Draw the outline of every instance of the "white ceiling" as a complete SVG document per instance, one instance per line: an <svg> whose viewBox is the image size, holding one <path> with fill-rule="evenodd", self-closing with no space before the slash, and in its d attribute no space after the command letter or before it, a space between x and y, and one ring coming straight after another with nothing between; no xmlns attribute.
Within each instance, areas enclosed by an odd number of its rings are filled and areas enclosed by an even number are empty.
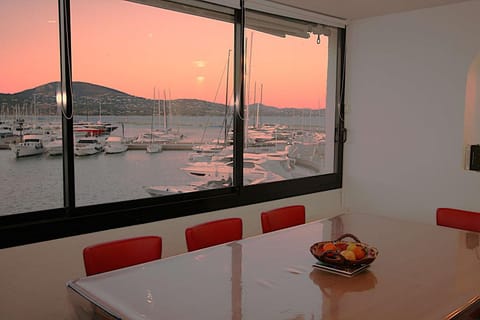
<svg viewBox="0 0 480 320"><path fill-rule="evenodd" d="M467 0L271 0L275 2L288 5L292 7L300 8L319 13L325 14L344 19L348 21L358 19L400 12L449 4L463 2Z"/></svg>

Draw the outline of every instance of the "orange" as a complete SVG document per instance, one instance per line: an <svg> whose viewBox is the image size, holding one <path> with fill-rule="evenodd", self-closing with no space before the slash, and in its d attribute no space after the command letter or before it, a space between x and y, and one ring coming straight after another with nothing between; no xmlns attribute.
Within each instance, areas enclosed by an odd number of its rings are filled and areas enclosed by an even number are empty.
<svg viewBox="0 0 480 320"><path fill-rule="evenodd" d="M322 248L324 251L333 250L337 250L337 248L334 243L329 242L329 243L324 244Z"/></svg>
<svg viewBox="0 0 480 320"><path fill-rule="evenodd" d="M359 246L355 246L352 251L354 252L357 261L364 258L366 254L364 249L363 248Z"/></svg>

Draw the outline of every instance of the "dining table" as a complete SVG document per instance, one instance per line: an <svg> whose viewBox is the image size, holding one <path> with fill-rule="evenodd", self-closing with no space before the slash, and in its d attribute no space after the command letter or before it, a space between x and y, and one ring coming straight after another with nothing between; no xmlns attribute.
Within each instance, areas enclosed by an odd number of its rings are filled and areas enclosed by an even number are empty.
<svg viewBox="0 0 480 320"><path fill-rule="evenodd" d="M479 234L436 225L388 217L357 213L349 213L336 216L232 242L103 273L68 281L66 285L73 319L186 320L190 319L211 320L277 320L416 319L480 319L478 309L474 308L480 295L480 259ZM352 234L359 240L378 251L376 258L362 271L352 276L346 276L318 268L317 259L310 251L311 246L320 242L338 240L343 234ZM477 318L466 316L467 306L470 314L477 314Z"/></svg>

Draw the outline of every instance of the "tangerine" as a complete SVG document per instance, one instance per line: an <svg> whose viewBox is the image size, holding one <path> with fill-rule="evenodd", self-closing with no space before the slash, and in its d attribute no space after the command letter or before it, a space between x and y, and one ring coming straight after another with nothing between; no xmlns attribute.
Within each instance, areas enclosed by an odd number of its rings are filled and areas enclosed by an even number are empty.
<svg viewBox="0 0 480 320"><path fill-rule="evenodd" d="M363 259L365 257L366 253L364 249L360 246L355 246L352 251L354 252L357 261L358 260Z"/></svg>
<svg viewBox="0 0 480 320"><path fill-rule="evenodd" d="M333 250L337 250L337 247L331 242L327 242L329 243L324 244L322 248L324 251Z"/></svg>

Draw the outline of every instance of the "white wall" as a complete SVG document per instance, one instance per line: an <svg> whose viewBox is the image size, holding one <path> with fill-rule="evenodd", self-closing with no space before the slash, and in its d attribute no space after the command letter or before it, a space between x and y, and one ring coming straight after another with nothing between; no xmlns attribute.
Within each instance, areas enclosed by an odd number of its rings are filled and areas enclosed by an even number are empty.
<svg viewBox="0 0 480 320"><path fill-rule="evenodd" d="M291 198L259 204L170 220L90 234L0 250L0 319L4 320L45 319L69 319L69 305L65 285L68 280L74 279L84 276L82 253L83 247L96 243L126 237L141 235L160 235L163 239L163 257L174 255L185 252L186 248L184 233L186 227L209 220L225 217L242 217L244 226L244 237L256 235L261 233L260 212L277 207L295 204L302 204L306 206L307 221L328 217L338 214L341 209L341 189Z"/></svg>
<svg viewBox="0 0 480 320"><path fill-rule="evenodd" d="M463 3L355 21L349 25L347 35L347 112L346 116L349 138L345 148L344 167L344 178L345 208L351 211L398 217L429 223L435 223L435 208L445 206L480 211L480 173L463 170L463 157L465 94L468 70L480 51L480 1L468 1Z"/></svg>

